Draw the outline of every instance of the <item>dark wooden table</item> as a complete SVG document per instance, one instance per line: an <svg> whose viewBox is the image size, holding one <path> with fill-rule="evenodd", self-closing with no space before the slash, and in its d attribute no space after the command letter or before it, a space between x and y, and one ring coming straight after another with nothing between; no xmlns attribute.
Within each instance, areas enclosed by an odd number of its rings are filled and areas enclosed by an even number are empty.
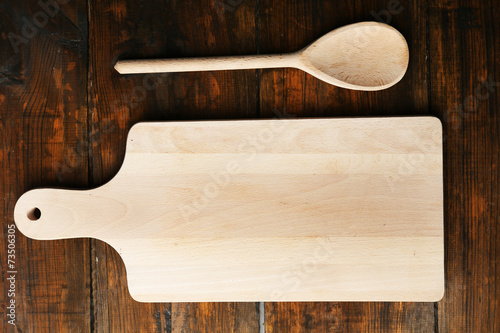
<svg viewBox="0 0 500 333"><path fill-rule="evenodd" d="M345 331L416 332L500 332L499 191L500 2L496 0L473 1L469 0L426 1L368 0L331 1L263 0L159 1L0 0L0 148L1 192L1 307L0 332L257 332L265 327L266 332L341 332ZM435 303L240 303L143 304L133 301L128 293L124 265L118 254L104 242L88 239L37 241L25 238L13 225L13 209L20 194L37 187L88 188L102 185L113 177L123 161L127 131L138 121L271 118L277 114L304 117L434 115L442 119L444 131L445 241L446 292L442 301ZM287 52L297 50L336 27L365 20L385 21L401 31L409 43L411 58L408 73L398 85L382 92L360 92L335 88L296 69L277 69L150 75L120 76L112 69L117 58L179 57ZM15 234L15 261L8 263L9 232ZM15 327L8 323L10 299L15 299Z"/></svg>

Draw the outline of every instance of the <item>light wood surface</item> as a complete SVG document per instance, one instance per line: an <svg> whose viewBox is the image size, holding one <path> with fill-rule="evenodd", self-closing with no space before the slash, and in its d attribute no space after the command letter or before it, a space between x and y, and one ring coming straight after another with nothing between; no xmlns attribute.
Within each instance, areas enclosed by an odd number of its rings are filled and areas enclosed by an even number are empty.
<svg viewBox="0 0 500 333"><path fill-rule="evenodd" d="M179 59L120 60L116 63L115 68L119 73L126 74L169 72L182 72L270 68L288 67L299 68L324 81L337 86L349 89L371 91L389 88L401 80L407 70L409 58L409 50L405 39L397 30L386 24L375 22L363 22L345 26L334 30L298 52L287 54L243 56L193 58Z"/></svg>
<svg viewBox="0 0 500 333"><path fill-rule="evenodd" d="M25 191L39 187L94 188L108 182L122 165L128 131L133 124L144 121L159 121L273 118L273 111L292 113L300 117L362 117L434 115L443 121L445 248L446 292L441 302L265 302L265 332L497 332L500 315L500 241L500 175L499 146L500 132L500 87L477 87L499 81L498 53L500 41L499 1L402 1L393 13L395 1L273 0L217 1L146 1L125 0L92 2L70 1L42 29L27 43L18 43L20 52L16 54L9 38L11 32L23 38L24 19L42 10L38 1L3 0L0 10L2 18L1 59L0 102L2 145L0 156L2 192L1 208L4 234L0 257L7 263L7 225L14 224L14 204ZM106 243L89 238L58 241L32 241L16 230L16 326L0 321L0 332L147 332L259 332L259 309L253 302L137 303L129 296L125 267L119 255ZM117 59L283 53L295 51L339 26L372 18L374 13L400 31L408 42L411 61L405 77L393 88L371 93L337 88L294 68L155 75L120 75L112 69ZM135 86L144 86L143 79L160 82L144 96ZM468 96L477 96L479 103L463 103ZM2 288L9 289L9 283L4 277ZM4 306L0 311L4 319L8 310Z"/></svg>
<svg viewBox="0 0 500 333"><path fill-rule="evenodd" d="M145 123L136 124L129 133L125 160L117 175L108 183L94 190L37 189L25 193L16 204L14 215L19 230L31 238L46 240L80 237L93 237L109 243L122 257L126 266L129 292L138 301L306 301L310 300L383 301L436 301L442 297L444 283L442 162L441 123L436 117L410 118L292 119L284 120Z"/></svg>

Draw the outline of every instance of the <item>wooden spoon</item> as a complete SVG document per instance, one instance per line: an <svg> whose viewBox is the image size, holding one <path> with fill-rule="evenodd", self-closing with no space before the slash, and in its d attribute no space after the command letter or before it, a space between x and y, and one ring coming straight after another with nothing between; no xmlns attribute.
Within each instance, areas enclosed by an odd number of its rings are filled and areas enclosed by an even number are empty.
<svg viewBox="0 0 500 333"><path fill-rule="evenodd" d="M330 84L349 89L371 91L386 89L400 81L407 70L409 58L409 50L405 39L400 32L388 25L376 22L363 22L345 26L332 31L300 51L286 54L191 58L136 60L124 60L116 62L115 69L122 74L152 73L165 72L180 72L226 70L290 67L300 69Z"/></svg>

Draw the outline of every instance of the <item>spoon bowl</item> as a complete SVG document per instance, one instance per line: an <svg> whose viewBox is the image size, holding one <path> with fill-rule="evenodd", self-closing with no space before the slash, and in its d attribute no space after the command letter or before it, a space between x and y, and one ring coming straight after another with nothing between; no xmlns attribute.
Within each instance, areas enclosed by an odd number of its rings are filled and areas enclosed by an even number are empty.
<svg viewBox="0 0 500 333"><path fill-rule="evenodd" d="M375 22L362 22L345 26L332 31L298 52L286 54L220 57L136 60L124 60L116 62L115 69L122 74L154 73L165 72L184 72L214 70L228 70L289 67L298 68L326 82L339 87L356 90L371 91L386 89L392 86L401 80L407 70L409 59L409 50L405 39L400 32L386 24Z"/></svg>
<svg viewBox="0 0 500 333"><path fill-rule="evenodd" d="M379 90L387 88L395 84L401 80L407 70L409 59L409 50L405 39L399 31L385 24L374 22L364 22L343 27L330 32L299 52L299 56L301 64L301 69L318 78L334 85L357 90Z"/></svg>

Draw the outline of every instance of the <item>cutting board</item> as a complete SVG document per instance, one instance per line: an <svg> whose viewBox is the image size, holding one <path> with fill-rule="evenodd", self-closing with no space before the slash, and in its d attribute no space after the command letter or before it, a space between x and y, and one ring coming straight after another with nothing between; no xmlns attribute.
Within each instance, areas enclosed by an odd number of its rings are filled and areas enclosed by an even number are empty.
<svg viewBox="0 0 500 333"><path fill-rule="evenodd" d="M276 119L272 120L141 123L132 127L127 139L126 153L122 167L113 179L99 188L87 190L37 189L24 193L15 206L15 221L21 232L34 239L47 240L92 236L109 244L123 257L130 294L135 300L151 302L216 301L436 301L442 297L444 288L442 148L440 120L432 117L406 118Z"/></svg>

